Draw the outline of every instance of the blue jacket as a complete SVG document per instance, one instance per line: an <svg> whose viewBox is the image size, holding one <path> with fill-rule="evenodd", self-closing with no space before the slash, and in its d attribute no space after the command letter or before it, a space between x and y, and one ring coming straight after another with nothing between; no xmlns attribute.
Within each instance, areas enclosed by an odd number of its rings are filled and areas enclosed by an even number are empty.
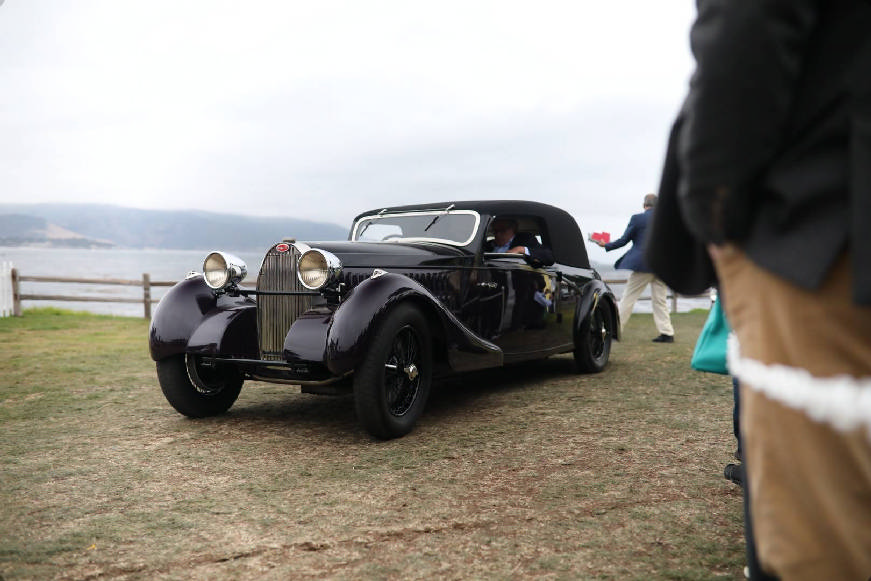
<svg viewBox="0 0 871 581"><path fill-rule="evenodd" d="M616 261L615 268L642 272L651 272L644 258L644 248L645 232L654 210L650 208L641 213L632 216L624 233L620 238L604 245L606 252L622 247L632 241L632 247Z"/></svg>

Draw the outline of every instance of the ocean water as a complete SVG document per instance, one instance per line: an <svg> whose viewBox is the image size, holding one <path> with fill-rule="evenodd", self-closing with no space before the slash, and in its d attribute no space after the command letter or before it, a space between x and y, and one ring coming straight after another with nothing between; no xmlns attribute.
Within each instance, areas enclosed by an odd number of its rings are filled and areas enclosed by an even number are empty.
<svg viewBox="0 0 871 581"><path fill-rule="evenodd" d="M176 282L183 279L189 271L202 271L202 262L209 251L86 249L64 249L0 247L0 262L11 262L21 276L43 276L134 280L141 281L144 273L149 274L152 282ZM60 295L83 297L122 297L142 300L142 287L132 286L33 282L21 281L21 294ZM129 303L26 300L22 302L23 309L46 306L120 316L144 316L143 304ZM248 279L256 277L265 250L258 253L236 253L248 266ZM710 300L706 298L678 298L678 311L682 312L697 308L710 308ZM615 271L607 266L599 265L600 273L605 279L623 279L629 274L625 271ZM646 291L635 305L634 312L652 312ZM152 298L160 299L170 287L152 287ZM622 284L611 284L618 298L622 290Z"/></svg>
<svg viewBox="0 0 871 581"><path fill-rule="evenodd" d="M143 274L149 274L152 282L179 282L190 271L202 271L202 263L209 251L90 249L62 249L7 247L0 247L0 262L11 262L21 276L78 277L76 278L142 280ZM143 291L141 286L131 286L35 282L21 281L20 294L60 295L82 297L117 297L142 299ZM50 306L73 310L121 316L144 316L143 304L125 303L63 301L25 301L21 303L23 309ZM256 277L265 249L263 253L235 253L247 263L250 278ZM170 287L152 287L152 298L160 299Z"/></svg>

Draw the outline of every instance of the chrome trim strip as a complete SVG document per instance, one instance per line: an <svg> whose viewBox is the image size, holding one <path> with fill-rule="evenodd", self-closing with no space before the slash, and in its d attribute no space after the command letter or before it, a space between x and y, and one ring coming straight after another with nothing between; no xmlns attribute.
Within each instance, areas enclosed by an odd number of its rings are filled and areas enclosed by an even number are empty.
<svg viewBox="0 0 871 581"><path fill-rule="evenodd" d="M316 381L306 380L286 379L276 378L268 376L260 376L256 374L251 374L252 379L259 381L263 381L273 383L279 383L292 385L309 386L322 386L334 384L343 380L354 372L350 372L342 376Z"/></svg>
<svg viewBox="0 0 871 581"><path fill-rule="evenodd" d="M272 295L273 296L320 296L320 293L313 291L269 291L245 289L238 289L238 294L245 296Z"/></svg>
<svg viewBox="0 0 871 581"><path fill-rule="evenodd" d="M451 210L449 215L469 215L474 216L475 220L474 225L471 231L469 238L464 241L459 241L434 238L417 237L401 238L389 241L390 242L426 242L445 243L453 245L465 246L471 243L474 239L478 231L481 220L480 214L476 211L470 210ZM378 218L382 219L389 216L391 218L409 216L438 216L445 215L445 209L433 209L435 210L378 214L369 214L362 217L354 223L352 230L351 241L364 242L357 239L357 235L360 224L365 220Z"/></svg>

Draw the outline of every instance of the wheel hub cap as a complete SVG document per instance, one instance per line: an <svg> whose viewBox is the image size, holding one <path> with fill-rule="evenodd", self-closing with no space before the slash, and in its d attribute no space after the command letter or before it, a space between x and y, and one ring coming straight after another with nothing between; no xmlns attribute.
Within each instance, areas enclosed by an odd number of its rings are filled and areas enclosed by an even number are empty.
<svg viewBox="0 0 871 581"><path fill-rule="evenodd" d="M410 381L415 380L419 374L419 371L417 367L413 362L402 369Z"/></svg>

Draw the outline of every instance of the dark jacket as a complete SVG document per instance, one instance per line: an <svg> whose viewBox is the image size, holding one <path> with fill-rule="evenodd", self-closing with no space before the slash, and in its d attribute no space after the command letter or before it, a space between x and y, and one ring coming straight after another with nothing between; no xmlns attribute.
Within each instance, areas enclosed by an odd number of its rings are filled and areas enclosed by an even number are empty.
<svg viewBox="0 0 871 581"><path fill-rule="evenodd" d="M865 0L756 0L752 1L698 0L698 17L691 30L691 43L697 66L684 107L677 154L679 170L678 196L686 226L700 242L736 242L756 264L803 287L817 289L836 260L846 249L851 253L855 302L871 305L871 4Z"/></svg>
<svg viewBox="0 0 871 581"><path fill-rule="evenodd" d="M645 234L653 212L652 208L632 216L623 235L618 239L604 245L606 252L623 247L631 241L632 245L628 251L616 261L615 268L630 270L638 272L651 272L644 257L644 250Z"/></svg>
<svg viewBox="0 0 871 581"><path fill-rule="evenodd" d="M656 211L647 230L647 238L645 242L645 256L648 266L668 287L682 294L689 295L699 295L718 284L716 273L707 249L688 229L682 217L677 191L680 178L677 155L677 149L683 118L678 116L669 135L665 161L661 177Z"/></svg>
<svg viewBox="0 0 871 581"><path fill-rule="evenodd" d="M517 246L525 246L529 252L529 261L534 266L548 266L554 264L554 259L552 251L539 243L535 236L527 232L517 232L509 244L509 248ZM485 242L484 248L485 252L492 252L494 245L494 240L489 240Z"/></svg>

